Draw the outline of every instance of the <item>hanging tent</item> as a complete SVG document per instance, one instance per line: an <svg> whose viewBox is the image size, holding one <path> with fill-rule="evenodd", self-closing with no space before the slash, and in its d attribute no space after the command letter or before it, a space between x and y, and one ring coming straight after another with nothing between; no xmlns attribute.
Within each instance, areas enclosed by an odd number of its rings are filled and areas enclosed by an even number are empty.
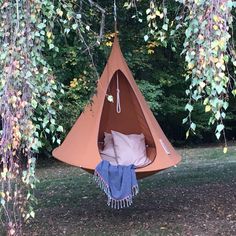
<svg viewBox="0 0 236 236"><path fill-rule="evenodd" d="M147 166L135 169L138 178L149 176L159 171L176 165L182 159L174 149L166 137L159 125L140 91L122 54L117 37L115 37L110 56L101 77L98 82L97 91L93 98L92 103L87 106L74 125L61 145L53 151L53 156L58 159L64 162L81 168L93 174L95 168L101 160L99 149L99 143L103 142L104 136L104 132L110 132L113 130L126 134L138 134L143 133L145 137L145 141L147 145L147 155L152 162ZM117 89L119 89L121 112L117 113L117 96ZM112 95L114 99L114 103L108 101L107 96Z"/></svg>

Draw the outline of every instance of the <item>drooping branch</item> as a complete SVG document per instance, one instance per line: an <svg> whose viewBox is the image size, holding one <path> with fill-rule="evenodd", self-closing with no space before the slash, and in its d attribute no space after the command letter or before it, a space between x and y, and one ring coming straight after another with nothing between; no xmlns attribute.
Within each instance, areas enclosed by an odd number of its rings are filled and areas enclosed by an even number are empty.
<svg viewBox="0 0 236 236"><path fill-rule="evenodd" d="M207 1L197 0L176 0L171 2L180 2L179 9L182 9L174 19L168 19L167 8L163 1L150 0L150 5L146 12L147 16L148 32L143 38L148 44L148 53L154 53L154 48L160 45L165 47L169 43L170 39L173 41L178 32L185 32L185 40L183 43L183 48L182 55L185 55L185 59L187 66L187 74L186 78L190 83L189 88L186 92L189 99L185 109L189 113L187 117L183 119L183 123L189 122L189 128L186 134L186 138L192 130L195 134L196 124L193 122L191 114L194 109L194 103L198 102L202 102L205 108L205 112L209 112L211 116L208 124L216 126L215 134L218 140L223 135L225 142L224 152L227 152L227 146L223 121L226 117L226 112L229 105L228 101L230 94L236 95L235 76L232 70L236 65L236 61L234 44L232 39L233 33L233 29L232 24L233 20L232 11L236 6L235 2L231 0L211 0ZM124 5L129 8L134 5L133 0L128 2Z"/></svg>

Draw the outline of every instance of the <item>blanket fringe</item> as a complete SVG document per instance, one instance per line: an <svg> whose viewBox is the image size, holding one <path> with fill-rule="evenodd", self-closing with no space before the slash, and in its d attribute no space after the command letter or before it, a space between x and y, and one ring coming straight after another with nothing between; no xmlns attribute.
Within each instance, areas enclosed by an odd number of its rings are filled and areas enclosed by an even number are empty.
<svg viewBox="0 0 236 236"><path fill-rule="evenodd" d="M97 184L104 192L108 197L107 205L115 209L119 209L131 206L133 202L132 198L138 194L139 190L139 189L138 185L133 186L132 189L132 194L123 199L119 200L112 198L111 195L109 187L107 184L95 169L94 174L94 179Z"/></svg>

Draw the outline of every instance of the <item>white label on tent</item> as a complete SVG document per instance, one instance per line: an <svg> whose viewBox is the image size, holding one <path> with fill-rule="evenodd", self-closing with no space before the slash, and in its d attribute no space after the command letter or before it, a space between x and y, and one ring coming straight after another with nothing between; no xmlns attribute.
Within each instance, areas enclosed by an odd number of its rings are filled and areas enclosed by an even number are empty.
<svg viewBox="0 0 236 236"><path fill-rule="evenodd" d="M170 155L170 152L165 144L161 138L160 140L159 140L163 148L168 155Z"/></svg>

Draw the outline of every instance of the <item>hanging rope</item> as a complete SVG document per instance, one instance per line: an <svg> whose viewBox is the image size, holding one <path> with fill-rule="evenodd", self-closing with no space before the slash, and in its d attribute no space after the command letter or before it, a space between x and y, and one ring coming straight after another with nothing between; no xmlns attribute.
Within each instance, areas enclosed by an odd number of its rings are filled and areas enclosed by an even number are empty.
<svg viewBox="0 0 236 236"><path fill-rule="evenodd" d="M117 72L117 91L116 106L116 111L117 113L121 113L121 109L120 96L119 81L118 70Z"/></svg>
<svg viewBox="0 0 236 236"><path fill-rule="evenodd" d="M114 28L116 34L117 32L117 9L116 0L114 0Z"/></svg>

